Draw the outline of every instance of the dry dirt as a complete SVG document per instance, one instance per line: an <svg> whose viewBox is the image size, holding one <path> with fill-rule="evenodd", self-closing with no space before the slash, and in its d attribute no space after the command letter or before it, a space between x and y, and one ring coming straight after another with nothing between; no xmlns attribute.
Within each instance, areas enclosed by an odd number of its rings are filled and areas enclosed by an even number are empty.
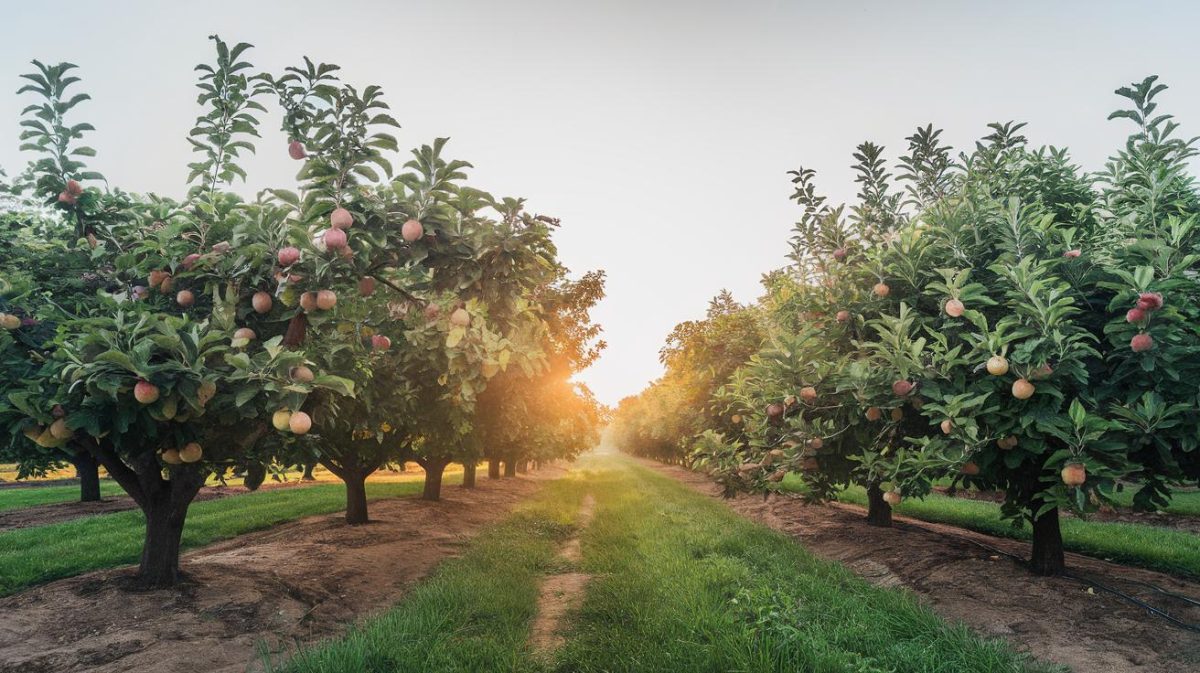
<svg viewBox="0 0 1200 673"><path fill-rule="evenodd" d="M562 634L563 627L570 613L581 605L590 575L572 570L582 558L580 540L578 533L564 543L558 556L569 565L561 572L549 575L543 583L540 589L536 616L531 626L529 641L534 652L549 653L561 646L564 641ZM582 501L577 520L577 531L585 528L591 520L596 502L591 494L586 494Z"/></svg>
<svg viewBox="0 0 1200 673"><path fill-rule="evenodd" d="M1028 544L897 516L893 529L866 526L863 510L856 507L807 505L797 498L775 495L765 502L761 496L726 501L737 512L796 538L805 548L822 557L842 562L872 583L908 589L944 618L963 622L984 635L1002 638L1039 659L1067 665L1079 673L1150 673L1200 671L1200 633L1183 630L1101 589L1066 578L1038 578L1010 559L983 548L981 544L1012 554L1027 555ZM1200 607L1153 591L1136 582L1147 582L1200 601L1200 584L1160 573L1123 566L1070 554L1067 563L1072 572L1134 595L1190 623L1200 623ZM681 468L642 462L716 498L720 492L706 476Z"/></svg>
<svg viewBox="0 0 1200 673"><path fill-rule="evenodd" d="M408 498L372 501L369 525L345 526L340 514L316 516L239 537L186 554L182 565L190 580L173 590L137 591L129 589L129 568L97 572L45 585L0 600L0 673L244 673L261 643L277 652L343 632L355 620L390 606L439 562L459 553L466 541L483 527L499 519L518 502L535 492L543 481L563 476L563 468L549 468L498 482L480 478L478 489L446 486L441 503Z"/></svg>

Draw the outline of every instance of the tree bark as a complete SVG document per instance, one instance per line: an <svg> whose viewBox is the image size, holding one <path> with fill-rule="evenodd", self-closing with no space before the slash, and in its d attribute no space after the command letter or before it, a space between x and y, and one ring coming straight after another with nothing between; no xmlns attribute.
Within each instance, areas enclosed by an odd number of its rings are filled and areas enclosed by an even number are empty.
<svg viewBox="0 0 1200 673"><path fill-rule="evenodd" d="M368 507L365 486L365 480L378 468L378 464L362 464L355 456L352 461L344 460L340 463L328 458L321 459L320 463L328 469L336 476L343 481L346 487L346 503L345 520L347 524L354 525L369 523Z"/></svg>
<svg viewBox="0 0 1200 673"><path fill-rule="evenodd" d="M243 485L251 491L256 491L262 484L265 480L267 472L267 467L260 463L251 463L246 466L245 476L243 480Z"/></svg>
<svg viewBox="0 0 1200 673"><path fill-rule="evenodd" d="M302 345L306 337L307 321L306 315L301 312L293 316L290 320L283 339L282 343L285 347L292 348Z"/></svg>
<svg viewBox="0 0 1200 673"><path fill-rule="evenodd" d="M1065 570L1065 558L1058 509L1054 508L1032 522L1033 533L1030 566L1037 575L1048 576L1060 574Z"/></svg>
<svg viewBox="0 0 1200 673"><path fill-rule="evenodd" d="M892 523L892 511L890 506L883 498L883 492L878 483L873 482L867 487L868 505L867 523L872 526L883 527L891 527Z"/></svg>
<svg viewBox="0 0 1200 673"><path fill-rule="evenodd" d="M313 473L317 463L315 462L309 462L304 464L303 468L303 473L301 479L305 481L314 481L315 477Z"/></svg>
<svg viewBox="0 0 1200 673"><path fill-rule="evenodd" d="M525 460L516 461L517 468L517 472L521 474L526 474L529 470L529 461Z"/></svg>
<svg viewBox="0 0 1200 673"><path fill-rule="evenodd" d="M501 466L499 458L488 458L488 479L501 479Z"/></svg>
<svg viewBox="0 0 1200 673"><path fill-rule="evenodd" d="M76 451L71 460L80 481L80 502L96 502L101 500L100 485L97 460L85 447Z"/></svg>
<svg viewBox="0 0 1200 673"><path fill-rule="evenodd" d="M477 465L475 461L469 461L464 464L464 471L462 485L463 487L468 489L476 487L476 479Z"/></svg>
<svg viewBox="0 0 1200 673"><path fill-rule="evenodd" d="M504 461L504 477L516 477L516 462L511 459Z"/></svg>
<svg viewBox="0 0 1200 673"><path fill-rule="evenodd" d="M444 459L425 459L417 461L425 471L425 478L422 499L430 501L436 501L440 500L440 496L444 470L449 461Z"/></svg>

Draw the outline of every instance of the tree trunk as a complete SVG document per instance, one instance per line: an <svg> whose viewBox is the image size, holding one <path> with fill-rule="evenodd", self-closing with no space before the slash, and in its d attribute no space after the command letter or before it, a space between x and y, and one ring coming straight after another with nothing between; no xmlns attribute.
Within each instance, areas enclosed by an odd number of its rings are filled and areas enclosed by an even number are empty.
<svg viewBox="0 0 1200 673"><path fill-rule="evenodd" d="M521 474L526 474L529 470L529 461L525 460L517 461L517 472Z"/></svg>
<svg viewBox="0 0 1200 673"><path fill-rule="evenodd" d="M81 449L76 451L71 460L80 481L80 502L93 502L100 501L101 497L98 469L98 463L95 457L86 449Z"/></svg>
<svg viewBox="0 0 1200 673"><path fill-rule="evenodd" d="M1033 534L1030 567L1037 575L1047 576L1061 574L1065 569L1065 558L1058 509L1054 508L1032 522Z"/></svg>
<svg viewBox="0 0 1200 673"><path fill-rule="evenodd" d="M359 471L354 471L343 478L347 491L347 504L345 518L346 522L351 525L364 524L369 521L367 500L365 488L366 475Z"/></svg>
<svg viewBox="0 0 1200 673"><path fill-rule="evenodd" d="M309 462L304 464L303 469L303 474L301 479L305 481L315 481L315 477L313 473L317 463L313 462Z"/></svg>
<svg viewBox="0 0 1200 673"><path fill-rule="evenodd" d="M462 485L465 488L476 488L476 480L477 464L473 461L464 462L464 471Z"/></svg>
<svg viewBox="0 0 1200 673"><path fill-rule="evenodd" d="M305 339L307 326L307 319L305 314L301 312L293 316L289 322L282 343L285 347L292 348L302 345Z"/></svg>
<svg viewBox="0 0 1200 673"><path fill-rule="evenodd" d="M425 472L424 488L422 498L429 501L436 501L440 500L443 473L448 461L441 459L430 459L428 460L418 461Z"/></svg>
<svg viewBox="0 0 1200 673"><path fill-rule="evenodd" d="M146 519L146 528L143 548L139 564L138 579L144 587L156 589L174 586L180 580L179 558L182 534L188 508L204 482L204 473L200 468L192 466L171 467L171 480L160 485L154 492L146 494L142 509ZM148 475L139 475L144 483ZM159 478L155 474L149 478Z"/></svg>
<svg viewBox="0 0 1200 673"><path fill-rule="evenodd" d="M488 479L501 479L501 466L499 458L488 458Z"/></svg>
<svg viewBox="0 0 1200 673"><path fill-rule="evenodd" d="M892 523L892 513L890 505L883 498L883 492L878 483L874 483L869 484L867 489L868 501L868 506L867 523L872 526L883 527L891 527Z"/></svg>
<svg viewBox="0 0 1200 673"><path fill-rule="evenodd" d="M247 465L243 484L248 490L255 491L260 487L265 480L267 472L267 467L260 463L252 463Z"/></svg>
<svg viewBox="0 0 1200 673"><path fill-rule="evenodd" d="M516 462L512 459L504 461L504 477L516 477Z"/></svg>

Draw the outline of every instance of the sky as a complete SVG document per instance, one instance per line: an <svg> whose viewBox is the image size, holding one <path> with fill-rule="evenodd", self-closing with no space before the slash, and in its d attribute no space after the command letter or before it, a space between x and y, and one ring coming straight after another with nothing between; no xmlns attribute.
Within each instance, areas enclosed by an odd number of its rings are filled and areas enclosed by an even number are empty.
<svg viewBox="0 0 1200 673"><path fill-rule="evenodd" d="M400 144L407 148L450 136L449 154L472 162L471 183L498 196L525 196L532 211L561 218L559 254L572 271L607 270L607 297L592 315L604 328L608 349L599 362L580 376L606 404L635 393L662 373L656 357L665 336L677 322L702 317L709 299L724 288L746 303L758 297L761 274L784 264L790 230L797 216L786 171L800 167L816 169L818 187L836 203L854 199L851 152L863 140L883 144L893 163L915 127L933 122L955 147L968 147L992 121L1025 120L1031 143L1067 146L1082 168L1097 170L1128 134L1128 126L1105 119L1120 103L1113 89L1155 73L1169 86L1160 110L1176 114L1187 132L1200 133L1200 41L1194 40L1200 2L849 2L657 0L507 0L311 1L100 2L0 0L0 92L15 92L30 59L75 62L93 100L76 109L98 129L87 141L99 152L93 166L124 190L182 196L191 153L185 137L197 114L192 67L214 59L208 35L255 44L248 58L259 68L276 73L304 57L341 65L345 82L381 85L401 125ZM296 166L286 156L286 141L274 116L265 119L257 155L243 163L250 176L241 192L294 185ZM0 166L12 174L28 160L17 152L18 116L27 99L0 94Z"/></svg>

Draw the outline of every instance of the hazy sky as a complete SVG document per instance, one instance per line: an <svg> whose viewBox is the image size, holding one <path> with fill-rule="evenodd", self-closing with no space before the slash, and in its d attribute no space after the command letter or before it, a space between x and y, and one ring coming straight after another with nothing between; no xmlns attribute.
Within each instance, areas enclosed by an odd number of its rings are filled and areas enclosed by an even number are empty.
<svg viewBox="0 0 1200 673"><path fill-rule="evenodd" d="M1193 134L1200 133L1200 41L1195 40L1200 4L1188 2L967 2L573 1L265 2L259 0L183 2L47 2L0 0L0 165L12 173L26 161L16 153L19 110L28 102L12 96L30 59L75 62L94 100L79 109L99 129L88 141L100 153L94 164L113 184L134 191L181 195L190 153L184 138L197 112L192 66L213 59L208 34L255 44L249 60L273 73L307 56L341 65L348 83L382 85L400 123L403 148L449 135L451 155L474 162L473 183L498 195L527 196L534 211L563 218L558 241L562 258L574 270L607 269L608 297L594 315L605 327L609 350L583 377L605 402L613 403L658 376L657 349L674 323L702 315L709 297L726 287L743 301L757 297L759 274L783 263L794 210L786 171L801 165L818 170L818 185L836 201L853 197L850 151L863 139L885 144L893 161L913 127L933 121L960 148L984 133L987 121L1023 119L1032 142L1068 145L1084 168L1097 169L1128 129L1104 118L1118 103L1112 89L1154 72L1173 88L1162 99ZM251 179L244 191L294 184L294 165L274 117L266 120L258 157L245 162Z"/></svg>

